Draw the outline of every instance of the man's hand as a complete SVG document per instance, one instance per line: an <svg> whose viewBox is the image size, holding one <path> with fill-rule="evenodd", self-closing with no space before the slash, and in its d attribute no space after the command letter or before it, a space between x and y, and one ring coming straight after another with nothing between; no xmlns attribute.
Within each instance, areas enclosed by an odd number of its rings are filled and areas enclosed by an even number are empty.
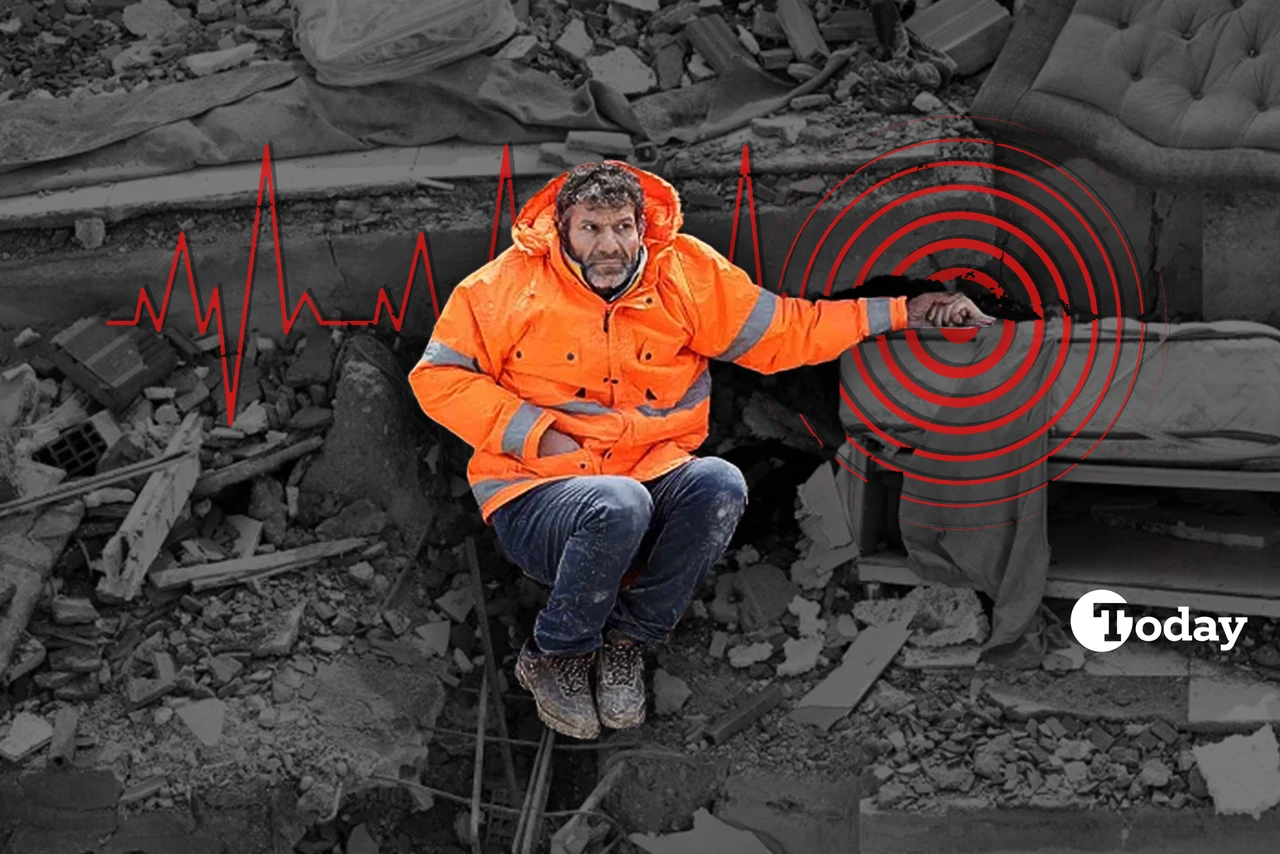
<svg viewBox="0 0 1280 854"><path fill-rule="evenodd" d="M574 452L581 449L581 445L571 437L552 428L548 428L540 438L537 452L538 458Z"/></svg>
<svg viewBox="0 0 1280 854"><path fill-rule="evenodd" d="M990 326L995 323L995 319L982 313L970 299L958 293L935 292L923 294L908 301L907 307L909 328L937 327Z"/></svg>

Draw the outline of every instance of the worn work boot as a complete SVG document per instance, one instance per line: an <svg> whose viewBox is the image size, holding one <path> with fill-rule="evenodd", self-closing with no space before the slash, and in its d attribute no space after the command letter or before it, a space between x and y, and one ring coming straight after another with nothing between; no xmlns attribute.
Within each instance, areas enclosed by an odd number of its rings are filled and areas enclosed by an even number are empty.
<svg viewBox="0 0 1280 854"><path fill-rule="evenodd" d="M646 715L646 697L642 648L640 644L611 629L606 635L600 654L597 672L597 702L600 720L603 725L612 729L628 729L638 727L644 723Z"/></svg>
<svg viewBox="0 0 1280 854"><path fill-rule="evenodd" d="M539 652L529 640L521 650L515 668L516 677L520 685L533 694L539 716L544 723L559 734L590 741L600 735L600 723L590 685L591 667L596 656L595 652L574 656L554 656Z"/></svg>

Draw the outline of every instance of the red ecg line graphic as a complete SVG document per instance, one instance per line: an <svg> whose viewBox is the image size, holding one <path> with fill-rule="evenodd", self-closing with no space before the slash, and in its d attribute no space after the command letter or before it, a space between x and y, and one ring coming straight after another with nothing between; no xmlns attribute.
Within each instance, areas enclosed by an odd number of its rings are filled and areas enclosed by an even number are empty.
<svg viewBox="0 0 1280 854"><path fill-rule="evenodd" d="M438 320L440 312L425 234L419 231L398 311L384 288L380 288L372 319L330 320L323 317L308 291L304 290L291 312L287 310L288 300L284 276L276 202L276 186L271 167L270 145L264 147L245 288L235 348L235 369L230 369L221 293L217 285L213 288L206 309L202 309L185 231L180 232L159 313L144 285L140 290L133 318L129 320L106 320L109 326L138 326L142 321L144 307L156 332L163 330L181 260L186 275L198 330L201 336L207 335L211 323L216 322L228 426L233 427L256 263L265 191L270 215L282 333L288 336L305 306L322 327L377 326L385 310L395 331L400 332L407 311L420 256L425 269L434 315ZM509 147L504 145L499 174L489 258L495 258L501 221L503 190L507 189L511 222L516 219L516 203ZM750 189L746 144L743 145L743 175L739 180L735 220L737 224L745 177ZM755 225L754 194L750 193L752 235L756 257L757 279L760 271L760 250ZM731 245L729 260L734 256Z"/></svg>

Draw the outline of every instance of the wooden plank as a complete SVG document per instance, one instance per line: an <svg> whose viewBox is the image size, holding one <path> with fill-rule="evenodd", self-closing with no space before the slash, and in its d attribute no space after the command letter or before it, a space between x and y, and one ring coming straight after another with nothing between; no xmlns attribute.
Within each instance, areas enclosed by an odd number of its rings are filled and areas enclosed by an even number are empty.
<svg viewBox="0 0 1280 854"><path fill-rule="evenodd" d="M295 549L195 566L179 567L155 572L150 577L152 582L158 589L165 590L174 589L196 581L255 574L287 567L292 568L343 554L365 544L365 538L347 538L347 539L317 543Z"/></svg>
<svg viewBox="0 0 1280 854"><path fill-rule="evenodd" d="M47 493L29 498L17 499L0 505L0 518L37 509L47 505L82 496L98 489L154 472L191 455L191 450L183 450L173 453L166 453L157 458L132 464L98 475L65 483Z"/></svg>
<svg viewBox="0 0 1280 854"><path fill-rule="evenodd" d="M157 557L177 518L196 484L200 474L200 460L198 454L202 439L202 418L197 412L189 413L171 438L165 454L186 450L192 452L175 465L152 474L117 532L104 547L99 566L104 575L97 587L98 595L106 601L131 601L140 590L148 570Z"/></svg>
<svg viewBox="0 0 1280 854"><path fill-rule="evenodd" d="M724 743L776 707L783 700L785 695L782 687L778 682L773 682L713 722L707 729L706 734L713 743L718 745Z"/></svg>
<svg viewBox="0 0 1280 854"><path fill-rule="evenodd" d="M322 447L324 443L324 436L315 436L276 451L246 460L209 473L200 479L192 493L192 497L198 499L214 495L227 487L250 480L278 469L287 462L303 456Z"/></svg>
<svg viewBox="0 0 1280 854"><path fill-rule="evenodd" d="M1276 516L1215 514L1192 508L1166 508L1123 509L1094 507L1091 517L1099 523L1107 526L1150 533L1165 537L1197 542L1244 548L1269 548L1280 542L1280 521Z"/></svg>
<svg viewBox="0 0 1280 854"><path fill-rule="evenodd" d="M1211 613L1280 617L1280 546L1267 549L1244 549L1167 539L1154 535L1111 529L1087 521L1051 524L1048 536L1054 552L1044 596L1072 600L1101 587L1119 593L1127 602L1154 607L1173 608L1184 606ZM859 581L913 586L928 583L908 569L904 557L882 553L858 561Z"/></svg>
<svg viewBox="0 0 1280 854"><path fill-rule="evenodd" d="M1152 487L1280 492L1280 472L1270 472L1176 468L1061 462L1051 461L1049 465L1050 477L1057 481Z"/></svg>
<svg viewBox="0 0 1280 854"><path fill-rule="evenodd" d="M110 223L164 211L222 209L255 204L262 163L254 162L207 167L155 177L117 182L111 185L52 190L0 200L0 231L73 226L76 219L97 216ZM412 191L443 181L473 179L496 182L502 159L502 146L450 142L418 147L384 147L370 151L339 153L273 161L278 197L292 201ZM512 173L524 177L556 175L560 170L542 161L536 145L511 145Z"/></svg>
<svg viewBox="0 0 1280 854"><path fill-rule="evenodd" d="M978 72L996 59L1013 25L1012 15L996 0L943 0L913 15L905 24L908 29L928 45L947 54L957 65L957 75L968 75Z"/></svg>
<svg viewBox="0 0 1280 854"><path fill-rule="evenodd" d="M825 730L852 711L898 653L911 635L910 619L864 629L844 654L841 664L820 683L799 701L788 717L798 722L813 725Z"/></svg>

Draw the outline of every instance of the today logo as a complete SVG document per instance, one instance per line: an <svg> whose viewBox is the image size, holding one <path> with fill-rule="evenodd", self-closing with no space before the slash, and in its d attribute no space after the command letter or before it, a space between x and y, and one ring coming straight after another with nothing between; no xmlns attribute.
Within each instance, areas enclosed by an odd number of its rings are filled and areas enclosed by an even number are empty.
<svg viewBox="0 0 1280 854"><path fill-rule="evenodd" d="M1108 652L1121 647L1133 633L1142 641L1153 641L1162 636L1171 641L1206 641L1219 643L1222 651L1230 651L1239 639L1248 618L1198 616L1192 620L1188 606L1179 607L1177 614L1162 621L1150 615L1134 620L1124 598L1111 590L1092 590L1079 598L1071 613L1071 629L1078 643L1092 652Z"/></svg>

